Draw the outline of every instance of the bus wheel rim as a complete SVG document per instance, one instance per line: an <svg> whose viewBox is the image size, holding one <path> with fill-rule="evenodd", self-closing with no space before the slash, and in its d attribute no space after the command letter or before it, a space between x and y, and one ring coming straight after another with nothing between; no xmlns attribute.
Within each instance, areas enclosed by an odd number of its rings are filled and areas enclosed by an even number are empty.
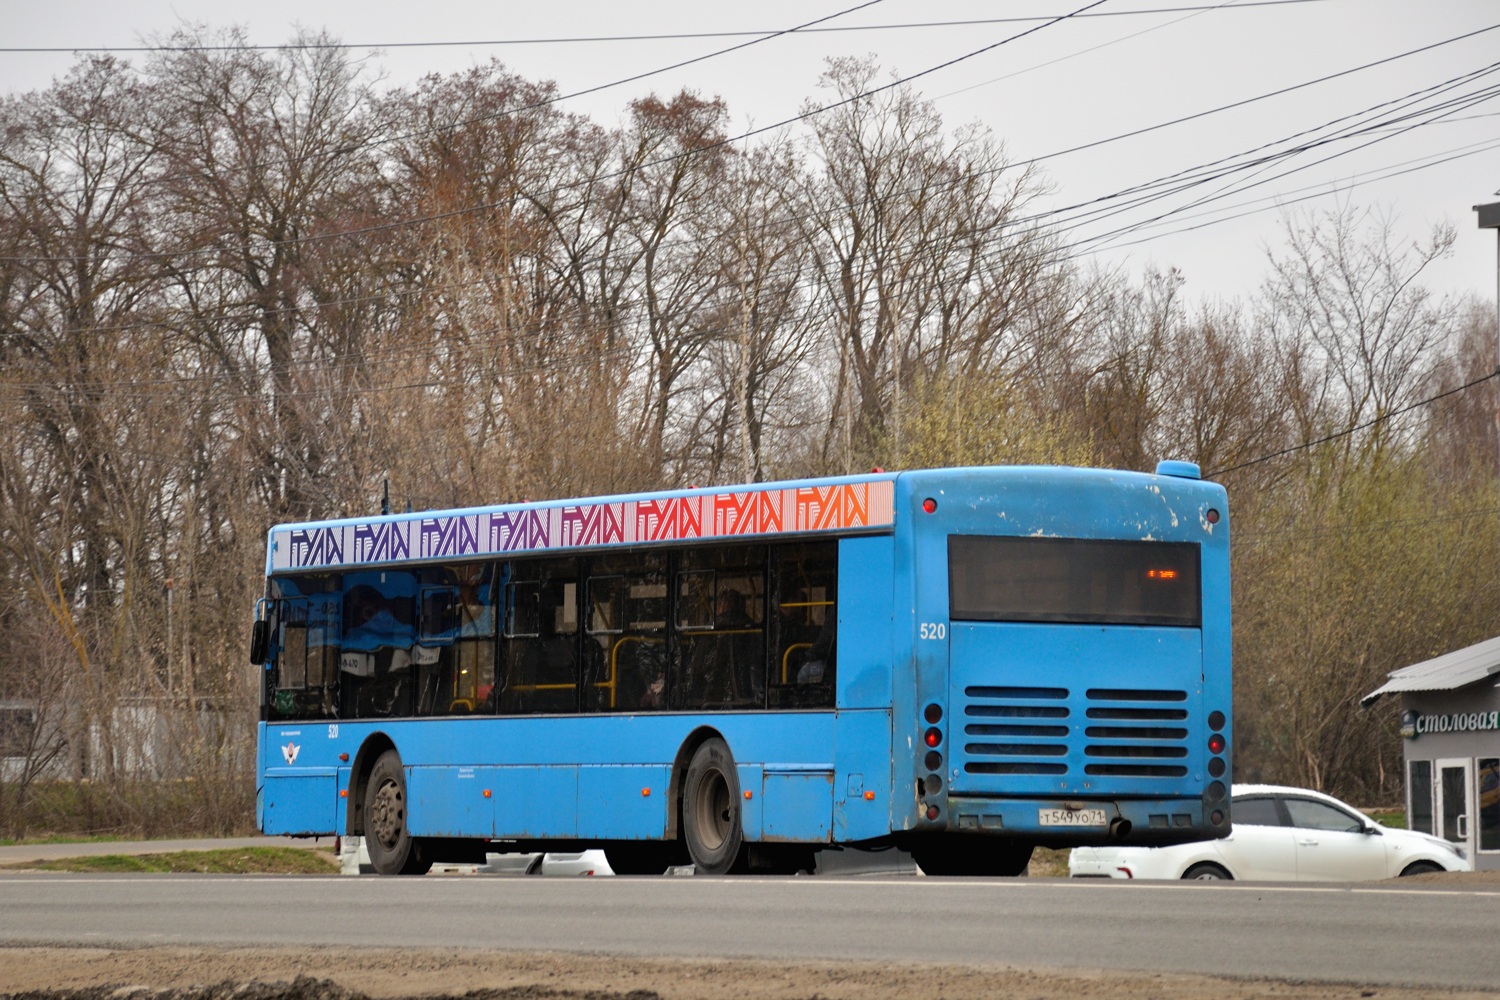
<svg viewBox="0 0 1500 1000"><path fill-rule="evenodd" d="M402 806L400 789L395 782L388 780L381 785L374 796L371 813L372 827L371 831L377 841L388 849L394 847L399 840L404 826L404 811Z"/></svg>
<svg viewBox="0 0 1500 1000"><path fill-rule="evenodd" d="M702 846L712 852L722 847L728 835L731 806L728 784L721 772L713 770L704 775L697 800L696 824Z"/></svg>

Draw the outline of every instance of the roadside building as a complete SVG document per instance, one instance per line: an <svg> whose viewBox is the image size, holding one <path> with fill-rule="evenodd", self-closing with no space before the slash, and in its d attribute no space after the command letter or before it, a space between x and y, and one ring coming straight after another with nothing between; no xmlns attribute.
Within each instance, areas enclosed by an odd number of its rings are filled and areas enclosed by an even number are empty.
<svg viewBox="0 0 1500 1000"><path fill-rule="evenodd" d="M1500 868L1500 638L1496 638L1391 672L1388 682L1363 698L1365 707L1387 695L1399 695L1401 702L1400 722L1406 778L1408 827L1441 836L1464 847L1476 870Z"/></svg>

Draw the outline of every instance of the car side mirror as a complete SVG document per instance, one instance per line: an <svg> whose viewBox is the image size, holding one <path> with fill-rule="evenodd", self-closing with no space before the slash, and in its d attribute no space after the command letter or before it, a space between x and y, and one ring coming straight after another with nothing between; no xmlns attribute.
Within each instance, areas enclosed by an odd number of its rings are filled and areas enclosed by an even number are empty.
<svg viewBox="0 0 1500 1000"><path fill-rule="evenodd" d="M1381 829L1378 825L1370 824L1366 824L1362 826L1362 832L1367 835L1378 836L1382 835Z"/></svg>

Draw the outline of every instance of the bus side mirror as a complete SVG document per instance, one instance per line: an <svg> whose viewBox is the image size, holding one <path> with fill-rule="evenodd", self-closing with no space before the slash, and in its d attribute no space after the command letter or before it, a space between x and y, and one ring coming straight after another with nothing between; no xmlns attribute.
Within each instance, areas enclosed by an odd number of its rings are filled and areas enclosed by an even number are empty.
<svg viewBox="0 0 1500 1000"><path fill-rule="evenodd" d="M254 665L261 665L265 663L269 648L271 625L270 620L258 620L253 623L250 647L250 663Z"/></svg>

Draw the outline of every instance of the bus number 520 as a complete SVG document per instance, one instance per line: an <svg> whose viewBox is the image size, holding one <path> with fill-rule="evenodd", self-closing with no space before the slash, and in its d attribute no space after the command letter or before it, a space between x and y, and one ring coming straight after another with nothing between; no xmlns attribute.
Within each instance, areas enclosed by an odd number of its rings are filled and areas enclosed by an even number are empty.
<svg viewBox="0 0 1500 1000"><path fill-rule="evenodd" d="M919 634L921 639L926 640L942 640L946 638L946 623L940 622L921 622Z"/></svg>

